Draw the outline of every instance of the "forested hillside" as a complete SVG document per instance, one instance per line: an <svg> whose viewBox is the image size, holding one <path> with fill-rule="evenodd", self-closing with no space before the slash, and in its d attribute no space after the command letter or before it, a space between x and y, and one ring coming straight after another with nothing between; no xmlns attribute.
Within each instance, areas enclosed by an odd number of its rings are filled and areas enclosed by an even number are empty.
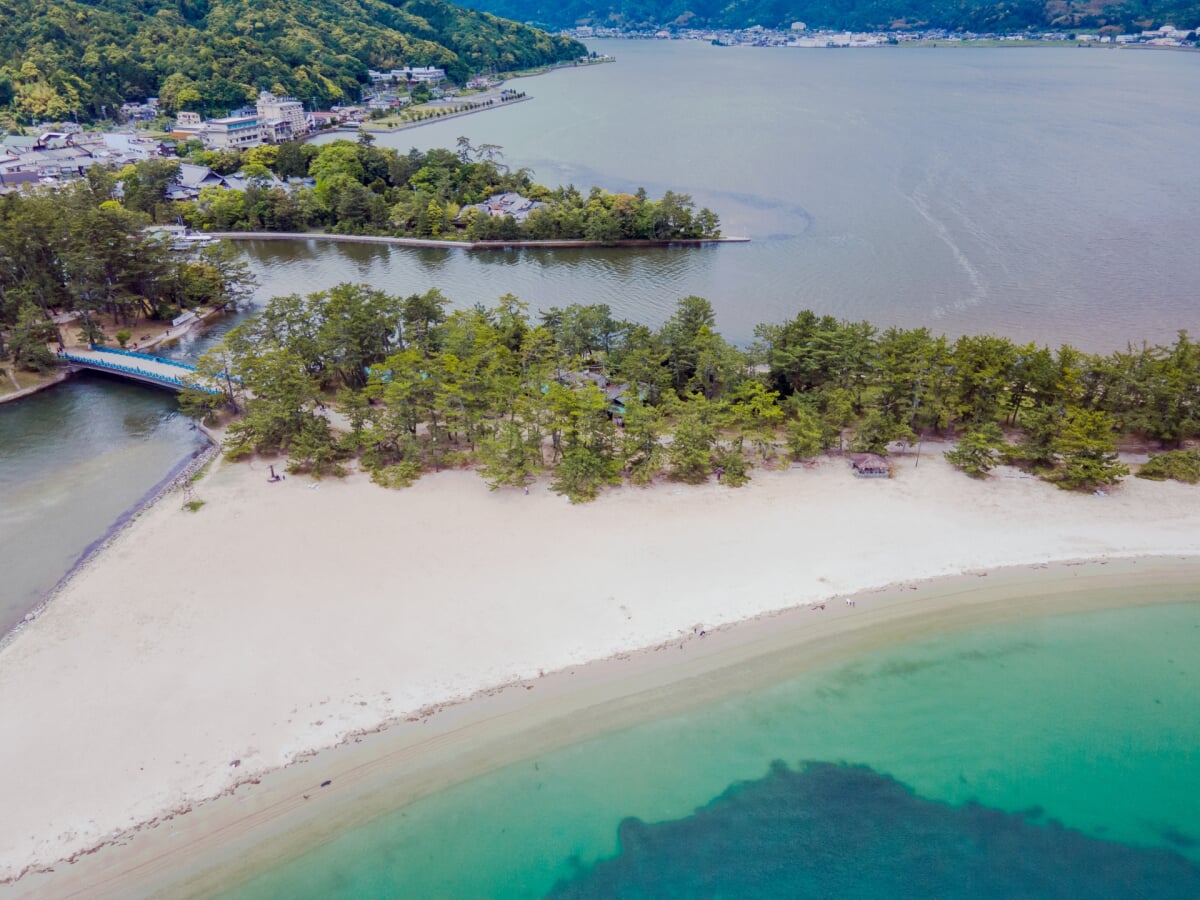
<svg viewBox="0 0 1200 900"><path fill-rule="evenodd" d="M485 69L509 70L569 59L584 54L584 47L574 41L437 0L94 0L0 0L0 109L9 108L25 119L98 118L127 101L157 95L168 114L182 108L217 115L252 100L264 89L325 105L345 100L357 101L369 68L382 69L411 65L443 67L455 81Z"/></svg>
<svg viewBox="0 0 1200 900"><path fill-rule="evenodd" d="M799 20L810 28L821 27L872 30L942 28L981 31L1017 31L1032 27L1039 29L1098 28L1114 24L1128 31L1170 24L1188 28L1200 22L1200 4L1192 0L1092 0L1077 3L1067 0L868 0L650 0L463 0L464 5L516 20L554 29L586 25L632 28L656 27L743 28L758 25L768 28L786 27Z"/></svg>

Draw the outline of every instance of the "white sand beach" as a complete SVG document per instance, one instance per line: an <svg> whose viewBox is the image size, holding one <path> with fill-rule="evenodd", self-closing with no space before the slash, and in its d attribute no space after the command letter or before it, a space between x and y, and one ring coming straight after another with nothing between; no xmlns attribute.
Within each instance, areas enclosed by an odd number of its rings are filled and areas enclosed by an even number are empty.
<svg viewBox="0 0 1200 900"><path fill-rule="evenodd" d="M1061 560L1200 554L1200 489L1131 479L1103 496L1067 493L1008 469L980 483L953 470L928 445L919 462L903 455L892 480L855 480L840 459L780 472L757 471L748 487L663 485L613 490L591 505L572 506L545 488L491 493L473 472L443 472L401 492L386 491L359 476L317 483L297 476L269 484L265 463L219 464L195 490L204 508L188 513L175 493L153 507L69 583L40 616L0 651L1 767L9 776L0 828L0 878L10 881L106 843L123 843L133 831L389 721L451 719L471 705L431 715L446 704L497 686L649 647L704 644L698 632L801 605L804 609L766 624L831 640L873 621L885 627L902 607L933 603L925 592L862 593L855 606L820 601L940 576ZM43 890L44 882L30 874L8 888L18 895ZM108 889L75 881L70 890L99 897ZM86 866L126 850L105 846ZM941 595L943 605L962 601L961 592ZM521 704L520 691L506 695L510 710Z"/></svg>

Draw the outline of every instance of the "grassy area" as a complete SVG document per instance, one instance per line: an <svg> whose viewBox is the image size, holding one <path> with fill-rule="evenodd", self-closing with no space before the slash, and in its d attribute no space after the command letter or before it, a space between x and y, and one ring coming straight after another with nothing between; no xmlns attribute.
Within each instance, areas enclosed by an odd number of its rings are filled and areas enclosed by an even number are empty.
<svg viewBox="0 0 1200 900"><path fill-rule="evenodd" d="M0 397L30 388L40 387L55 381L59 379L59 372L44 374L17 370L9 364L0 368Z"/></svg>

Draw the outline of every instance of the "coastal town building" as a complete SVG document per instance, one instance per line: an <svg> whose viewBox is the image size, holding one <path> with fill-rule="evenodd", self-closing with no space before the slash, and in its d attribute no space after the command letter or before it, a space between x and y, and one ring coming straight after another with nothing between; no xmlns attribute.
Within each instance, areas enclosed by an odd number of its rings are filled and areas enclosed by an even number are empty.
<svg viewBox="0 0 1200 900"><path fill-rule="evenodd" d="M173 201L198 200L203 189L213 187L244 191L250 186L250 180L240 174L220 175L208 167L182 162L174 182L166 189L166 199ZM266 189L281 188L289 191L305 187L310 188L315 186L315 180L311 178L296 178L284 180L272 174L269 179L257 179L255 184Z"/></svg>
<svg viewBox="0 0 1200 900"><path fill-rule="evenodd" d="M173 140L180 140L199 139L203 126L203 120L199 113L188 111L181 111L177 113L175 123L169 135Z"/></svg>
<svg viewBox="0 0 1200 900"><path fill-rule="evenodd" d="M122 104L119 110L121 120L125 122L149 122L158 117L158 97L149 97L143 103L129 102Z"/></svg>
<svg viewBox="0 0 1200 900"><path fill-rule="evenodd" d="M407 66L407 67L392 69L386 72L372 70L368 70L368 76L373 84L403 82L416 84L423 83L431 85L438 84L447 79L444 69L430 66L422 67Z"/></svg>
<svg viewBox="0 0 1200 900"><path fill-rule="evenodd" d="M289 141L310 131L313 123L300 101L290 97L277 97L266 90L259 95L255 108L236 111L229 116L200 122L196 113L181 113L177 120L177 129L171 134L199 137L208 149L243 149L269 143L279 143Z"/></svg>
<svg viewBox="0 0 1200 900"><path fill-rule="evenodd" d="M313 128L324 128L331 127L337 124L342 120L342 116L335 112L331 111L318 111L309 114L308 118L313 124Z"/></svg>
<svg viewBox="0 0 1200 900"><path fill-rule="evenodd" d="M40 184L52 185L83 176L90 167L97 164L119 166L138 161L168 155L168 151L158 140L128 132L80 132L77 126L71 128L56 126L56 130L44 132L37 136L11 135L0 140L0 192L7 192Z"/></svg>
<svg viewBox="0 0 1200 900"><path fill-rule="evenodd" d="M268 91L261 91L256 104L256 110L259 120L274 126L278 123L284 123L286 129L271 128L277 133L287 129L289 137L304 134L308 129L307 118L303 103L292 97L277 97Z"/></svg>
<svg viewBox="0 0 1200 900"><path fill-rule="evenodd" d="M35 172L7 172L0 168L0 194L32 188L40 184L39 175Z"/></svg>
<svg viewBox="0 0 1200 900"><path fill-rule="evenodd" d="M812 48L870 48L917 42L964 44L979 42L1072 42L1082 46L1105 44L1135 45L1157 47L1200 46L1196 36L1200 27L1182 28L1172 24L1128 34L1083 34L1067 31L1021 31L1016 33L955 31L937 28L921 29L903 29L855 33L817 29L811 31L804 22L793 22L790 26L776 30L755 26L744 29L701 29L672 27L652 29L627 29L587 26L566 30L566 34L578 38L647 38L701 41L722 47L737 46Z"/></svg>
<svg viewBox="0 0 1200 900"><path fill-rule="evenodd" d="M256 146L262 143L258 115L238 115L208 120L201 131L201 138L208 149L241 149Z"/></svg>
<svg viewBox="0 0 1200 900"><path fill-rule="evenodd" d="M623 424L623 418L626 412L626 402L632 386L629 382L616 383L610 381L603 372L589 369L580 371L560 370L556 373L555 380L572 391L585 387L590 383L603 393L609 404L607 412L609 416L619 424ZM648 385L639 383L637 389L638 398L644 400L648 392Z"/></svg>
<svg viewBox="0 0 1200 900"><path fill-rule="evenodd" d="M524 223L534 210L543 207L544 203L527 198L518 193L512 192L493 195L481 203L464 206L457 221L465 222L465 217L469 210L474 210L494 218L503 218L510 215L517 223Z"/></svg>
<svg viewBox="0 0 1200 900"><path fill-rule="evenodd" d="M292 140L296 134L290 122L279 119L260 120L259 127L260 132L259 137L261 143L277 144Z"/></svg>
<svg viewBox="0 0 1200 900"><path fill-rule="evenodd" d="M174 184L167 187L166 194L166 199L174 201L183 200L193 200L198 198L201 190L206 187L219 187L224 186L224 179L207 167L186 163L181 163Z"/></svg>

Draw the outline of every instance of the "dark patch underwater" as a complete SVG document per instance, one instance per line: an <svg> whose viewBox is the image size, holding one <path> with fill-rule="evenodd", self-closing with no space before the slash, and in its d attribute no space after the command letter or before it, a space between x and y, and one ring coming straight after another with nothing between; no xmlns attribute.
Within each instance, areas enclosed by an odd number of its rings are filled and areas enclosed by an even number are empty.
<svg viewBox="0 0 1200 900"><path fill-rule="evenodd" d="M738 784L688 818L651 825L629 818L619 826L620 854L555 885L551 898L781 897L798 898L1058 898L1200 898L1200 868L1170 849L1137 847L1093 837L1042 818L1039 807L1015 815L973 803L959 807L922 798L900 782L862 766L810 763L797 772L778 761L764 779Z"/></svg>

